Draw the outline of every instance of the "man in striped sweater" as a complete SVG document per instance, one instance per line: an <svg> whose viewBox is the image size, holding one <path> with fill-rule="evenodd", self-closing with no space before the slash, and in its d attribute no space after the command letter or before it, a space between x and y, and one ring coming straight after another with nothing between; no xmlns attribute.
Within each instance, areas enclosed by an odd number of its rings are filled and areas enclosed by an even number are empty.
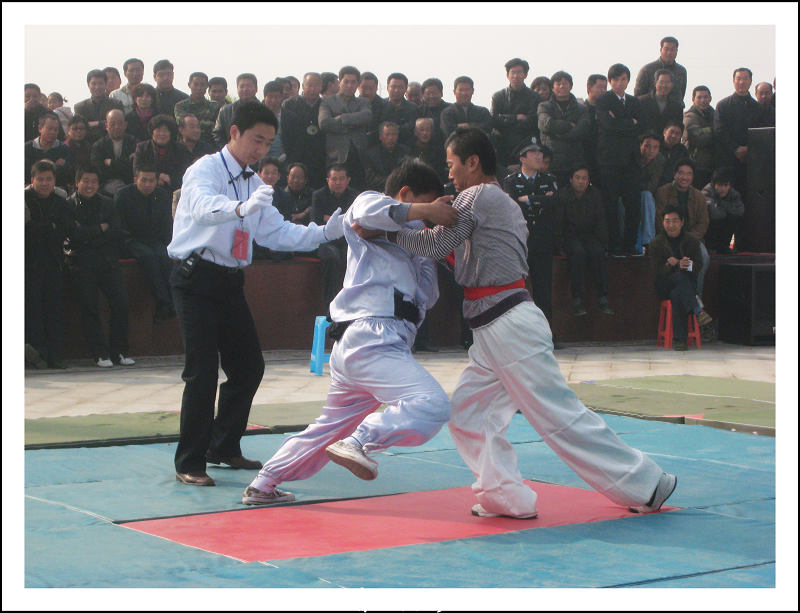
<svg viewBox="0 0 800 613"><path fill-rule="evenodd" d="M568 387L554 358L551 331L541 310L532 302L524 284L528 271L526 259L527 228L519 207L501 188L494 175L495 153L487 136L477 128L458 128L446 141L447 162L454 185L460 193L453 204L459 213L456 226L416 230L402 229L388 238L414 254L453 261L456 280L465 287L464 314L473 330L474 342L469 352L469 362L452 397L451 433L459 453L477 478L473 488L479 502L471 508L474 516L532 518L537 516L537 494L524 483L517 465L516 455L505 434L511 420L518 409L552 449L591 486L617 504L628 506L635 512L657 512L676 486L676 476L665 473L651 458L624 443L599 416L586 408ZM413 203L408 216L415 215Z"/></svg>

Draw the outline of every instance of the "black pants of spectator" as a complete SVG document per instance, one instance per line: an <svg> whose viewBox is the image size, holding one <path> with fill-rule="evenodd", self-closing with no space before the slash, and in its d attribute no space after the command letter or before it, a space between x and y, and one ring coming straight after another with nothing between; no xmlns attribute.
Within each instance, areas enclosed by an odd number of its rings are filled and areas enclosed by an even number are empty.
<svg viewBox="0 0 800 613"><path fill-rule="evenodd" d="M350 183L350 187L360 192L366 186L365 168L361 156L356 148L351 143L347 159L345 163L348 175L351 179Z"/></svg>
<svg viewBox="0 0 800 613"><path fill-rule="evenodd" d="M179 265L175 267L170 279L174 301L185 349L185 364L182 376L185 386L181 402L180 436L175 456L176 473L204 471L206 466L205 454L208 450L221 457L235 457L241 455L240 440L245 430L253 398L264 374L264 362L254 322L244 295L244 274L241 270L227 269L202 261L197 264L189 277L185 277ZM215 419L214 410L220 364L228 379L219 388L218 411Z"/></svg>
<svg viewBox="0 0 800 613"><path fill-rule="evenodd" d="M697 305L696 292L696 282L690 273L684 271L674 272L664 279L657 279L655 284L657 292L662 300L668 299L672 302L673 339L685 341L688 339L688 318Z"/></svg>
<svg viewBox="0 0 800 613"><path fill-rule="evenodd" d="M532 297L534 302L543 312L552 330L552 281L553 277L552 270L553 257L551 251L543 252L538 252L531 249L530 243L529 248L528 260Z"/></svg>
<svg viewBox="0 0 800 613"><path fill-rule="evenodd" d="M571 294L573 298L583 298L585 293L585 273L587 266L596 284L598 297L607 296L608 292L607 270L605 258L605 250L599 239L594 236L589 235L580 237L571 237L566 240L565 245L571 281Z"/></svg>
<svg viewBox="0 0 800 613"><path fill-rule="evenodd" d="M713 219L709 221L708 229L704 238L707 248L711 251L719 253L723 253L728 250L732 237L737 231L743 216L734 216L728 215L722 219Z"/></svg>
<svg viewBox="0 0 800 613"><path fill-rule="evenodd" d="M342 238L323 244L318 247L317 254L321 262L321 270L323 299L326 309L342 287L342 282L346 268L347 248L347 244L345 238Z"/></svg>
<svg viewBox="0 0 800 613"><path fill-rule="evenodd" d="M167 252L167 245L158 241L146 242L131 240L126 243L126 248L131 257L135 258L139 267L147 279L156 302L156 307L172 306L172 299L169 284L169 280L174 264Z"/></svg>
<svg viewBox="0 0 800 613"><path fill-rule="evenodd" d="M63 271L52 267L25 269L25 342L32 345L44 360L50 365L60 362L63 356L63 292L64 286Z"/></svg>
<svg viewBox="0 0 800 613"><path fill-rule="evenodd" d="M83 332L93 359L108 358L117 363L120 354L128 355L128 326L129 320L127 291L120 266L116 263L106 263L100 262L96 265L86 265L73 269L73 277L78 291L81 307L81 321ZM110 314L108 343L107 343L101 322L98 303L98 291L102 292L108 303Z"/></svg>
<svg viewBox="0 0 800 613"><path fill-rule="evenodd" d="M635 247L637 233L641 218L640 171L637 165L628 165L626 166L601 166L601 173L604 201L609 237L609 250L613 252L625 251L633 254ZM620 235L620 223L618 211L618 198L622 199L624 211L624 232Z"/></svg>

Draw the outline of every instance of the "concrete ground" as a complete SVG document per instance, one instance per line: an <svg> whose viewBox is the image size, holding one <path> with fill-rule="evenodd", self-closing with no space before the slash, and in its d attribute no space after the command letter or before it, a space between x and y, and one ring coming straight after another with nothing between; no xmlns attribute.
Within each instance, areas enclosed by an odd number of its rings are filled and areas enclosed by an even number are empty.
<svg viewBox="0 0 800 613"><path fill-rule="evenodd" d="M183 356L139 358L135 366L100 369L85 361L72 362L65 371L25 371L25 419L52 417L179 410L183 388L181 377ZM682 352L646 345L569 346L554 352L568 383L606 379L689 374L699 376L732 378L775 383L776 377L775 347L756 347L714 343ZM254 400L254 405L275 405L325 400L329 382L327 364L322 377L309 373L309 353L301 351L264 352L267 370ZM440 383L448 394L452 394L460 374L467 362L467 352L459 348L448 348L435 353L417 353L416 357ZM314 420L319 410L312 405L301 415L294 413L292 423ZM283 421L276 414L276 422Z"/></svg>

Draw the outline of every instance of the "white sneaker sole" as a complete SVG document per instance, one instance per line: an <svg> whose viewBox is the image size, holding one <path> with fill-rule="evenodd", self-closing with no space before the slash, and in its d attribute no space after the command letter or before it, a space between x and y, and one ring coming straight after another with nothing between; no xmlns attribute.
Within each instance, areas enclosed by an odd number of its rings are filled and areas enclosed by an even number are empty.
<svg viewBox="0 0 800 613"><path fill-rule="evenodd" d="M529 519L534 519L538 517L538 513L534 513L530 515L522 516L516 516L493 513L487 511L483 508L481 504L475 504L471 510L472 515L480 517L486 517L490 518L495 517L502 517L507 518L524 520Z"/></svg>
<svg viewBox="0 0 800 613"><path fill-rule="evenodd" d="M326 452L330 460L335 463L346 468L358 478L369 481L374 480L377 476L377 463L368 459L364 456L350 451L347 447L334 443L326 448Z"/></svg>

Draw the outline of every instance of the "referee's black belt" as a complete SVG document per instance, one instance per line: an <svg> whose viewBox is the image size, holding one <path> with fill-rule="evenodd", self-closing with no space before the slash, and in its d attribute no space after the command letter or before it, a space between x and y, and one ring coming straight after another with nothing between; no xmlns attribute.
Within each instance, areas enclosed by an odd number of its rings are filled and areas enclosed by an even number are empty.
<svg viewBox="0 0 800 613"><path fill-rule="evenodd" d="M217 273L229 274L233 275L242 272L242 269L238 267L229 267L218 264L202 258L199 258L197 264L198 266Z"/></svg>

